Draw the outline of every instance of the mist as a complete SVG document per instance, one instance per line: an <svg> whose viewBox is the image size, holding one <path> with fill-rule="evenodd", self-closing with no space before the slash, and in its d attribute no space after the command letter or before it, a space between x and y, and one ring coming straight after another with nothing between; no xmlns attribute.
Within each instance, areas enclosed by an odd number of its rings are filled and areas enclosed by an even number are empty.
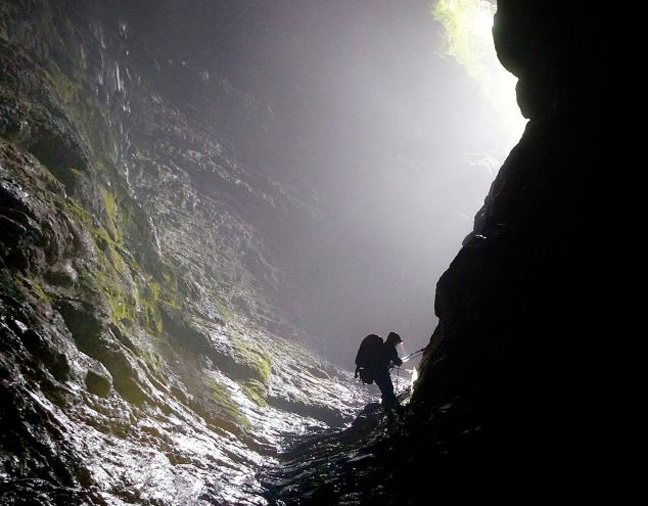
<svg viewBox="0 0 648 506"><path fill-rule="evenodd" d="M195 0L187 3L163 2L155 16L131 13L132 33L162 41L160 56L222 76L263 105L267 120L260 126L241 116L222 125L233 137L247 139L238 152L251 167L280 182L308 203L312 220L277 224L277 243L291 282L280 294L279 299L324 355L349 368L359 341L368 333L400 332L410 352L425 345L436 324L433 307L436 282L457 252L499 166L521 130L509 131L492 98L503 87L491 80L491 71L504 72L496 62L490 38L493 4L475 0L452 3L425 0L387 1L288 1L236 2ZM478 11L477 26L461 18L462 13ZM194 100L179 84L178 100ZM510 105L522 121L511 93ZM491 55L478 54L485 43Z"/></svg>
<svg viewBox="0 0 648 506"><path fill-rule="evenodd" d="M590 486L594 475L604 477L611 497L622 495L636 469L622 458L618 435L634 437L623 409L601 409L605 401L625 406L627 358L629 292L623 286L640 272L627 248L628 225L628 175L620 172L629 142L619 143L619 116L630 96L618 74L621 39L607 16L584 1L466 0L2 0L0 7L0 504L58 504L381 505L426 504L435 499L516 496L523 490L599 497L608 490Z"/></svg>

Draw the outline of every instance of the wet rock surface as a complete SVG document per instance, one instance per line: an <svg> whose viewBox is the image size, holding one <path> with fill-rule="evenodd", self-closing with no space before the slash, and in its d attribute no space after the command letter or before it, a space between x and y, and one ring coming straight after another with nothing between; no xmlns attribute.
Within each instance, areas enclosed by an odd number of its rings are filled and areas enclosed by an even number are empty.
<svg viewBox="0 0 648 506"><path fill-rule="evenodd" d="M135 354L123 353L111 371L73 347L51 316L39 314L37 319L11 299L3 298L1 326L3 349L1 369L3 474L1 486L3 503L60 504L62 500L90 504L178 504L198 502L225 504L265 504L257 475L260 471L277 465L282 451L296 436L324 431L331 419L347 424L362 401L359 393L332 379L307 388L299 380L293 383L277 378L268 386L269 394L302 397L300 413L277 409L264 402L264 389L256 396L249 394L245 381L237 381L225 375L204 356L176 356L190 372L161 363L164 373L153 375ZM60 363L47 364L44 353L32 354L25 345L30 333L41 335L41 348L47 348L55 358L64 357L72 370L62 377ZM291 363L292 356L274 356L273 368ZM264 341L263 334L252 337L245 325L238 331L256 343ZM111 377L122 378L122 388L110 388ZM284 347L292 354L299 353L299 348L284 342ZM322 417L324 403L331 414Z"/></svg>
<svg viewBox="0 0 648 506"><path fill-rule="evenodd" d="M303 204L280 185L246 166L220 131L173 104L163 76L178 71L173 62L158 63L150 53L131 54L128 27L110 13L114 3L87 2L82 9L70 2L3 2L0 8L0 93L2 112L0 127L0 427L0 504L129 504L182 505L186 504L267 505L259 473L279 465L281 454L294 438L348 425L369 397L349 376L305 349L304 337L278 302L285 269L277 251L267 243L263 225L302 210ZM238 100L250 111L254 104L229 87L230 107ZM225 93L217 80L212 89Z"/></svg>

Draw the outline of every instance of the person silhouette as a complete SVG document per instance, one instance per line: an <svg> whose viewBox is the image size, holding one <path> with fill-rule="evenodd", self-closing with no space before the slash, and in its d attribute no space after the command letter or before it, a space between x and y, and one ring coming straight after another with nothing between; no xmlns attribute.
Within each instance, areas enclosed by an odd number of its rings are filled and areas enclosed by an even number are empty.
<svg viewBox="0 0 648 506"><path fill-rule="evenodd" d="M396 346L404 341L397 332L390 332L386 340L381 346L377 354L373 367L373 379L381 392L382 398L382 405L386 410L391 411L399 406L397 399L394 392L394 388L390 374L390 368L394 366L400 366L404 362L399 358Z"/></svg>

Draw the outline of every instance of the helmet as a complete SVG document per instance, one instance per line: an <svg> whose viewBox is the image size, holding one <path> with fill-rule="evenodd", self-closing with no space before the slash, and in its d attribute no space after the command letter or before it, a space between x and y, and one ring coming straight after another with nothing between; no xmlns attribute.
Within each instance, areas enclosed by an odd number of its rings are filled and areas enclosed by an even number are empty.
<svg viewBox="0 0 648 506"><path fill-rule="evenodd" d="M395 332L390 332L387 338L387 342L394 344L397 344L403 342L403 341L399 334Z"/></svg>

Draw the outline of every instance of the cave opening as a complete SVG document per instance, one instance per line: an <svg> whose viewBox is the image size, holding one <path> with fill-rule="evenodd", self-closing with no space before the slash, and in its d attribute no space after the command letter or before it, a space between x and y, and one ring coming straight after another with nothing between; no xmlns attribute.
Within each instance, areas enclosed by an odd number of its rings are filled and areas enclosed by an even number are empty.
<svg viewBox="0 0 648 506"><path fill-rule="evenodd" d="M626 234L635 215L618 202L627 194L627 179L610 174L624 152L618 142L620 80L613 77L619 47L605 14L582 1L482 0L185 0L61 0L3 0L0 9L0 504L299 506L424 504L438 498L552 496L564 490L575 497L596 496L624 462L616 453L626 422L616 393L628 389L617 369L626 364L616 343L629 341L630 302L623 284L638 279ZM406 362L401 369L373 372L382 394L353 378L354 357L362 337L379 333Z"/></svg>

